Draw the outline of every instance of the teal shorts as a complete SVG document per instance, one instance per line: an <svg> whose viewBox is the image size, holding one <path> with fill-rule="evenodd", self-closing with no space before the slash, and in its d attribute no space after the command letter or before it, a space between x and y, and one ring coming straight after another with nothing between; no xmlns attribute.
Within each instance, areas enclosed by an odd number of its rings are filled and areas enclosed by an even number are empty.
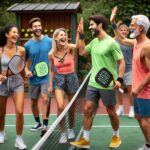
<svg viewBox="0 0 150 150"><path fill-rule="evenodd" d="M150 117L150 99L144 99L138 98L134 98L134 112L141 116L142 117Z"/></svg>

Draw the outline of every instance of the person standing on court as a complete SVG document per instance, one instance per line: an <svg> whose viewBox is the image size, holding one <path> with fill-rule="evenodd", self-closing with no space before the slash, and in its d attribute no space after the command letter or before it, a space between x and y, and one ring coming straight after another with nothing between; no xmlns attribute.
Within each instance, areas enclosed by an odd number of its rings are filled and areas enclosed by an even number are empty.
<svg viewBox="0 0 150 150"><path fill-rule="evenodd" d="M74 53L77 49L76 45L74 44L68 43L68 36L67 31L63 28L57 28L53 34L53 46L51 52L49 53L50 67L50 81L49 92L52 92L54 87L54 90L58 108L58 115L60 115L64 109L65 103L65 95L66 95L69 102L70 102L72 98L78 89L79 88L79 84L77 75L75 72L75 68ZM65 143L67 142L67 138L70 139L76 138L73 130L75 121L75 105L73 105L69 111L69 128L66 132L65 125L65 118L60 122L61 134L61 136L59 140L59 143Z"/></svg>
<svg viewBox="0 0 150 150"><path fill-rule="evenodd" d="M83 18L81 18L78 28L79 40L76 45L79 47L79 54L82 55L90 54L91 55L92 63L92 67L91 74L86 93L86 100L84 108L84 119L83 136L80 140L75 142L71 142L70 144L81 148L90 148L90 131L92 126L93 116L93 115L96 110L98 106L99 99L101 98L102 101L105 106L108 113L113 130L114 130L112 139L110 144L109 145L110 148L114 148L119 147L120 143L121 145L121 140L119 134L119 119L116 113L115 107L116 103L116 89L120 88L123 81L122 77L123 77L125 66L125 64L121 50L118 43L111 37L106 33L107 24L106 19L104 16L100 15L94 15L90 17L89 16L90 23L89 28L92 34L95 38L86 46L85 47L83 23ZM105 88L101 86L95 81L95 77L99 70L104 67L106 68L113 74L115 81L115 87ZM117 74L117 70L116 66L118 62L119 65L118 70L118 77Z"/></svg>
<svg viewBox="0 0 150 150"><path fill-rule="evenodd" d="M128 116L130 117L134 117L134 116L133 99L130 93L131 93L132 87L132 48L119 42L119 41L116 36L115 39L119 44L123 54L125 61L125 72L123 78L124 85L127 87L127 92L130 105L129 113ZM119 104L117 111L117 115L119 116L124 114L123 99L123 93L119 92L118 93L118 106ZM124 37L127 37L129 33L129 29L127 25L125 24L117 24L118 26L118 28L121 32Z"/></svg>
<svg viewBox="0 0 150 150"><path fill-rule="evenodd" d="M9 25L0 30L0 65L1 63L0 84L0 144L4 143L6 139L6 134L4 129L5 123L6 108L7 100L11 94L14 102L16 115L16 134L15 147L19 149L26 149L27 147L24 143L23 139L22 138L22 134L24 123L23 109L24 107L24 82L22 77L21 74L13 75L12 74L10 71L6 71L8 70L8 64L12 57L16 55L18 55L25 59L25 50L23 47L16 45L16 43L19 37L19 35L17 27L14 25ZM7 77L5 76L8 75Z"/></svg>
<svg viewBox="0 0 150 150"><path fill-rule="evenodd" d="M48 54L51 49L52 43L52 39L47 36L44 36L42 33L42 23L40 18L36 17L34 18L32 18L29 22L30 29L33 34L33 37L27 41L24 45L26 52L26 54L27 66L25 70L26 72L26 77L30 78L29 79L29 90L31 101L31 106L32 112L34 116L35 121L35 125L30 129L32 131L36 131L40 129L43 129L41 133L41 137L44 132L44 130L47 131L48 119L46 115L48 102L48 96L49 76L49 65ZM39 99L41 97L42 102L41 109L42 107L42 112L43 126L42 126L39 115L39 109L38 105Z"/></svg>
<svg viewBox="0 0 150 150"><path fill-rule="evenodd" d="M111 18L110 16L110 21L114 30L115 34L120 41L122 43L128 45L133 48L132 70L132 95L134 98L134 107L135 117L137 120L139 124L145 138L145 144L137 150L150 150L150 40L146 35L150 26L150 22L147 16L143 15L135 15L131 17L130 30L131 32L129 37L134 39L129 39L124 37L118 29L115 23L115 17L117 14L117 10L118 10L117 6L115 6L112 11Z"/></svg>

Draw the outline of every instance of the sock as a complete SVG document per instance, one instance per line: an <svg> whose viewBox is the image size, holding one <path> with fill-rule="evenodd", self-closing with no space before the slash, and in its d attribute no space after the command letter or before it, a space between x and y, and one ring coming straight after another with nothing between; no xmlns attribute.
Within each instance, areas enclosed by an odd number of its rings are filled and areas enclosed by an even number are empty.
<svg viewBox="0 0 150 150"><path fill-rule="evenodd" d="M83 133L83 137L88 141L89 141L90 133L90 131L86 130L84 130Z"/></svg>
<svg viewBox="0 0 150 150"><path fill-rule="evenodd" d="M132 106L130 106L130 110L134 110L134 107Z"/></svg>
<svg viewBox="0 0 150 150"><path fill-rule="evenodd" d="M144 144L149 148L150 148L150 144Z"/></svg>
<svg viewBox="0 0 150 150"><path fill-rule="evenodd" d="M123 105L119 105L119 109L123 110Z"/></svg>
<svg viewBox="0 0 150 150"><path fill-rule="evenodd" d="M47 128L48 123L48 119L44 119L43 122L43 126L46 126Z"/></svg>
<svg viewBox="0 0 150 150"><path fill-rule="evenodd" d="M39 122L37 123L41 124L40 121L40 117L38 116L39 117L34 117L36 122Z"/></svg>
<svg viewBox="0 0 150 150"><path fill-rule="evenodd" d="M113 131L113 135L116 136L120 137L119 136L119 129L115 131Z"/></svg>
<svg viewBox="0 0 150 150"><path fill-rule="evenodd" d="M22 139L22 135L16 135L16 138L21 139Z"/></svg>

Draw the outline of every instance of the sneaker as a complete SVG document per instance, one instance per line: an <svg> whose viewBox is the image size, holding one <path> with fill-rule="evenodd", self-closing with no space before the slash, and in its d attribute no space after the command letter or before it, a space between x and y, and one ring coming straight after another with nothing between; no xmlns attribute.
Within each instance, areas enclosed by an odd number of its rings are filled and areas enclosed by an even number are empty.
<svg viewBox="0 0 150 150"><path fill-rule="evenodd" d="M110 142L109 148L116 148L120 146L121 142L121 140L119 136L113 136L112 139L111 144Z"/></svg>
<svg viewBox="0 0 150 150"><path fill-rule="evenodd" d="M16 138L15 145L15 147L21 150L26 149L27 149L27 147L24 143L23 139L21 138Z"/></svg>
<svg viewBox="0 0 150 150"><path fill-rule="evenodd" d="M129 117L134 118L134 110L132 109L130 109L128 116Z"/></svg>
<svg viewBox="0 0 150 150"><path fill-rule="evenodd" d="M150 150L150 148L148 147L144 144L142 147L138 148L138 150Z"/></svg>
<svg viewBox="0 0 150 150"><path fill-rule="evenodd" d="M118 108L116 112L118 116L119 116L124 114L124 110L120 108Z"/></svg>
<svg viewBox="0 0 150 150"><path fill-rule="evenodd" d="M86 140L86 139L82 137L79 141L71 142L70 143L71 145L81 148L85 148L89 149L90 147L90 142Z"/></svg>
<svg viewBox="0 0 150 150"><path fill-rule="evenodd" d="M42 129L42 127L40 123L36 122L36 124L29 130L32 131L37 131Z"/></svg>
<svg viewBox="0 0 150 150"><path fill-rule="evenodd" d="M47 127L44 125L42 128L41 135L40 135L42 138L47 131Z"/></svg>
<svg viewBox="0 0 150 150"><path fill-rule="evenodd" d="M6 134L3 130L1 133L0 131L0 144L3 144L5 142L6 138Z"/></svg>
<svg viewBox="0 0 150 150"><path fill-rule="evenodd" d="M72 139L76 137L75 136L73 129L69 129L67 130L68 138L68 139Z"/></svg>
<svg viewBox="0 0 150 150"><path fill-rule="evenodd" d="M60 136L59 143L62 144L67 143L67 133L61 133L61 138Z"/></svg>

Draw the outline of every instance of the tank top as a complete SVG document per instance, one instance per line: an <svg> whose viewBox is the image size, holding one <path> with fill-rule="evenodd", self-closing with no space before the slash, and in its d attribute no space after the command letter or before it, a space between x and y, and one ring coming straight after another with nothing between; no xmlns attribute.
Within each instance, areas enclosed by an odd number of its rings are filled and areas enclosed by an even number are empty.
<svg viewBox="0 0 150 150"><path fill-rule="evenodd" d="M54 61L54 65L56 68L56 72L59 74L67 74L74 73L75 69L74 68L74 60L72 56L67 51L62 58L60 58L53 54L52 56Z"/></svg>
<svg viewBox="0 0 150 150"><path fill-rule="evenodd" d="M143 42L145 43L141 43L137 48L137 41L135 41L133 51L132 69L132 88L133 90L137 88L145 78L149 72L149 70L142 65L140 58L141 52L143 47L146 43L150 43L150 40L147 41ZM138 94L138 98L146 99L150 99L150 84L149 84Z"/></svg>
<svg viewBox="0 0 150 150"><path fill-rule="evenodd" d="M1 63L1 67L2 71L5 71L3 72L7 71L8 67L8 64L11 58L10 58L4 54L4 47L2 47L2 52ZM16 55L18 53L18 49L16 45Z"/></svg>

